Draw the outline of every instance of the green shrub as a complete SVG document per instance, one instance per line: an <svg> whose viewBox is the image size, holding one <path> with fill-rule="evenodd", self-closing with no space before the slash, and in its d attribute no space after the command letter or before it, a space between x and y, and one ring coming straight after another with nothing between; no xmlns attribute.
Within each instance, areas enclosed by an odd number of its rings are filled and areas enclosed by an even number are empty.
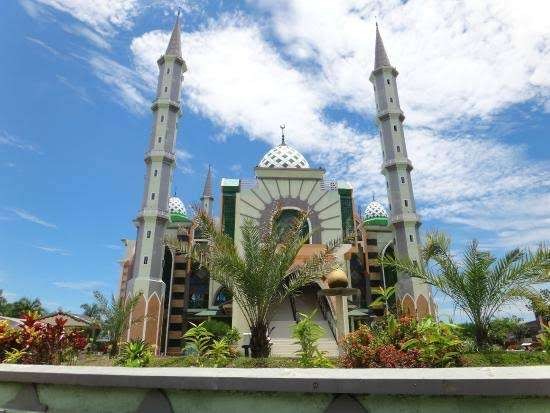
<svg viewBox="0 0 550 413"><path fill-rule="evenodd" d="M124 343L115 362L115 365L127 367L147 367L150 363L153 353L150 345L141 339L137 339Z"/></svg>
<svg viewBox="0 0 550 413"><path fill-rule="evenodd" d="M544 326L543 331L536 337L538 338L541 345L542 349L548 353L550 353L550 326Z"/></svg>
<svg viewBox="0 0 550 413"><path fill-rule="evenodd" d="M194 326L186 331L183 337L185 341L184 352L192 360L192 364L198 366L203 366L222 367L226 365L229 359L235 356L230 340L236 342L239 338L238 331L235 336L234 329L228 328L221 339L216 339L213 333L207 329L207 320L197 325L190 323Z"/></svg>
<svg viewBox="0 0 550 413"><path fill-rule="evenodd" d="M359 329L345 336L342 340L341 345L344 354L341 358L341 364L346 367L448 367L460 365L460 355L463 348L462 342L454 331L456 327L450 324L435 322L429 317L419 321L409 317L397 318L390 314L370 326L361 325Z"/></svg>
<svg viewBox="0 0 550 413"><path fill-rule="evenodd" d="M467 367L503 366L543 365L550 365L550 353L547 353L539 351L504 351L490 351L469 353L462 355L462 364Z"/></svg>
<svg viewBox="0 0 550 413"><path fill-rule="evenodd" d="M321 352L318 348L317 343L319 339L323 337L324 333L324 329L313 321L312 318L316 313L315 309L310 315L300 313L301 320L292 327L292 337L298 340L294 343L300 345L301 349L295 353L299 356L301 367L331 367L331 364L325 353Z"/></svg>

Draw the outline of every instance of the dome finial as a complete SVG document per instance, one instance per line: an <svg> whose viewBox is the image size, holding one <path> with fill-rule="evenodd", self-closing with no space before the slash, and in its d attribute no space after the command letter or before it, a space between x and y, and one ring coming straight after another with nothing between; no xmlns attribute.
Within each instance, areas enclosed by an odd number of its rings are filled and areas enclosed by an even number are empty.
<svg viewBox="0 0 550 413"><path fill-rule="evenodd" d="M281 145L286 145L285 141L285 137L284 130L286 127L286 125L282 124L281 126L280 124L281 134Z"/></svg>
<svg viewBox="0 0 550 413"><path fill-rule="evenodd" d="M375 194L373 190L372 195L372 200L375 201Z"/></svg>

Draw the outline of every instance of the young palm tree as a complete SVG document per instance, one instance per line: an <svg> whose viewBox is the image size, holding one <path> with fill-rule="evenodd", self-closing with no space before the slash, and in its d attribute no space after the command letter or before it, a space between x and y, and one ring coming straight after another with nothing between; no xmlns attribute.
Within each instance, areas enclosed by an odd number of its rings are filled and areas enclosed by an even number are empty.
<svg viewBox="0 0 550 413"><path fill-rule="evenodd" d="M391 257L385 258L383 264L394 267L397 271L406 273L423 280L449 296L454 302L467 316L474 325L476 342L479 347L486 345L489 324L495 315L505 304L522 297L522 291L530 289L533 284L548 281L548 269L550 265L550 251L544 244L534 252L515 249L497 259L488 252L479 250L478 242L474 240L468 245L460 263L450 253L450 238L445 234L434 232L427 235L426 242L421 251L422 260L427 264L423 268L407 260L399 260Z"/></svg>
<svg viewBox="0 0 550 413"><path fill-rule="evenodd" d="M106 333L110 344L110 357L115 357L118 353L119 344L125 331L128 327L131 314L138 302L142 294L129 295L125 300L121 297L117 298L113 295L110 301L102 294L98 291L94 291L94 296L97 302L101 316L100 322L102 332ZM141 321L139 320L132 320L133 323Z"/></svg>
<svg viewBox="0 0 550 413"><path fill-rule="evenodd" d="M251 332L250 346L252 358L269 357L270 351L268 335L271 313L274 306L284 301L287 297L299 293L302 288L318 280L330 272L336 266L332 254L336 244L328 247L318 254L312 257L299 267L292 267L300 248L308 241L310 235L302 233L308 214L302 211L289 225L281 225L277 223L282 210L275 208L269 221L264 225L258 225L250 219L245 220L241 228L242 240L240 246L235 244L233 240L216 228L210 217L202 211L198 211L196 218L199 225L209 243L206 261L211 277L232 293L234 299L242 311Z"/></svg>

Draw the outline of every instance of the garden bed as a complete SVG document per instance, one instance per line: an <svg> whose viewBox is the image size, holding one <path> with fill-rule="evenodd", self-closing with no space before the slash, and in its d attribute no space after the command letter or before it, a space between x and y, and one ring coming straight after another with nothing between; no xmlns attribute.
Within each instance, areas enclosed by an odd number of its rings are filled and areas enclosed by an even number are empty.
<svg viewBox="0 0 550 413"><path fill-rule="evenodd" d="M469 367L513 366L550 365L550 354L542 352L512 352L501 351L493 352L467 353L463 355L463 367ZM300 367L298 358L276 357L272 357L265 359L255 359L242 357L238 357L230 361L226 367L231 368L295 368ZM189 359L184 357L172 356L156 356L151 361L151 367L192 367ZM77 362L78 365L87 366L112 366L113 362L107 356L101 355L82 355ZM333 360L335 367L339 367L337 359Z"/></svg>

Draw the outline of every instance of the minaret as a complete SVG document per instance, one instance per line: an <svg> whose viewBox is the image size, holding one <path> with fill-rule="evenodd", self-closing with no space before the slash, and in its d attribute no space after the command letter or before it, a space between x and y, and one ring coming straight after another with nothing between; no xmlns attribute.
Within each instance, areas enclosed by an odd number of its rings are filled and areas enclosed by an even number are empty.
<svg viewBox="0 0 550 413"><path fill-rule="evenodd" d="M212 176L211 167L209 164L207 175L204 186L203 193L200 199L201 200L202 208L209 216L212 216L213 203L214 199L212 189Z"/></svg>
<svg viewBox="0 0 550 413"><path fill-rule="evenodd" d="M181 53L179 13L165 53L158 61L159 73L156 97L151 107L153 115L153 125L149 141L149 148L145 155L146 172L145 177L145 186L141 209L135 221L137 228L137 239L130 292L134 293L143 292L146 319L143 323L149 326L150 320L149 300L155 293L161 302L163 298L165 286L162 277L164 250L164 232L169 217L168 206L173 172L176 160L175 151L178 119L180 115L180 91L186 66ZM143 325L143 334L152 337L146 329ZM132 326L131 330L140 330Z"/></svg>
<svg viewBox="0 0 550 413"><path fill-rule="evenodd" d="M378 25L376 27L375 64L370 79L374 86L377 114L377 121L379 128L383 157L382 172L386 179L390 214L390 223L393 227L396 256L401 259L408 258L413 262L420 263L419 236L420 217L416 212L416 208L411 177L412 163L408 157L403 128L404 115L400 107L396 80L398 72L390 63L379 32ZM432 302L430 289L428 285L417 279L412 278L405 274L398 274L397 294L405 311L412 314L417 313L420 317L427 313L435 314L435 307Z"/></svg>

